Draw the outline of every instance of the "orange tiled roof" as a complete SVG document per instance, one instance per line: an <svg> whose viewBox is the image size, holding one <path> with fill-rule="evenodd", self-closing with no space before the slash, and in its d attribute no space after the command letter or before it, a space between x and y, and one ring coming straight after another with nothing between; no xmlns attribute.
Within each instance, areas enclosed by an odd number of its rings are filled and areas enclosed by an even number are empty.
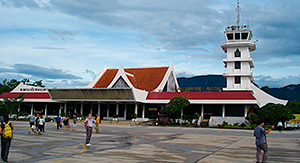
<svg viewBox="0 0 300 163"><path fill-rule="evenodd" d="M148 91L152 91L159 86L169 67L160 67L156 68L125 68L124 71L130 74L135 75L133 76L127 75L127 77L131 83L135 88ZM94 87L95 88L106 88L112 81L116 74L118 70L119 69L107 69L106 71Z"/></svg>
<svg viewBox="0 0 300 163"><path fill-rule="evenodd" d="M119 69L107 69L106 71L101 77L95 85L94 88L107 88L114 78L118 70Z"/></svg>
<svg viewBox="0 0 300 163"><path fill-rule="evenodd" d="M125 69L125 72L127 72L134 75L134 77L129 78L129 79L131 83L134 87L142 90L151 91L158 87L166 73L168 69L168 67L160 67L158 68L131 68Z"/></svg>

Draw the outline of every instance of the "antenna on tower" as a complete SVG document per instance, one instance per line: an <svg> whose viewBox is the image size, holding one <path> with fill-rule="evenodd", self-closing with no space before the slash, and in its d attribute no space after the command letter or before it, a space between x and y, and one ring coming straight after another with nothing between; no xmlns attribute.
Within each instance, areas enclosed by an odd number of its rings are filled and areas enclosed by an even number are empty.
<svg viewBox="0 0 300 163"><path fill-rule="evenodd" d="M240 26L240 10L241 10L239 6L239 0L237 0L237 6L236 10L237 14L237 27L239 30Z"/></svg>

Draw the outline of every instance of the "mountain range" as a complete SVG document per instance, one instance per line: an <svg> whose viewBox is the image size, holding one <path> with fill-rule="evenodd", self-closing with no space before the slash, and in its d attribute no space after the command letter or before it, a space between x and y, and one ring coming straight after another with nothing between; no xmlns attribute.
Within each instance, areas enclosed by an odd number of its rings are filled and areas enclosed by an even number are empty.
<svg viewBox="0 0 300 163"><path fill-rule="evenodd" d="M181 77L177 78L179 86L184 90L191 91L201 91L205 92L210 91L220 91L220 90L216 88L221 88L226 87L226 79L221 75L202 75L200 76L196 76L187 78L185 77ZM281 99L284 99L292 101L297 100L295 101L300 101L300 84L296 85L290 85L279 88L271 88L267 89L267 93L271 94L271 95Z"/></svg>

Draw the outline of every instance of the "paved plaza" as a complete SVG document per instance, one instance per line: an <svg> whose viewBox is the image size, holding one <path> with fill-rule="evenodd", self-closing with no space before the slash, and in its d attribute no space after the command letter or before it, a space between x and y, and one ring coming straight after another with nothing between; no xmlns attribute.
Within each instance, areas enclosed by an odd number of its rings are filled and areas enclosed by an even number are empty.
<svg viewBox="0 0 300 163"><path fill-rule="evenodd" d="M237 162L242 163L255 162L255 149L253 131L249 130L231 130L227 129L193 128L169 127L145 126L113 125L100 125L100 134L93 133L91 141L92 147L85 148L85 134L83 125L78 123L78 128L76 132L72 131L65 131L64 129L56 130L53 123L46 123L46 132L42 135L30 135L27 133L28 127L28 122L13 122L15 125L15 130L9 157L9 162L51 162L64 163L85 162L109 162L113 163L118 162L189 162L212 163L233 163ZM277 131L273 131L268 135L269 153L268 162L292 162L290 163L300 162L300 130L295 131L285 131L281 133Z"/></svg>

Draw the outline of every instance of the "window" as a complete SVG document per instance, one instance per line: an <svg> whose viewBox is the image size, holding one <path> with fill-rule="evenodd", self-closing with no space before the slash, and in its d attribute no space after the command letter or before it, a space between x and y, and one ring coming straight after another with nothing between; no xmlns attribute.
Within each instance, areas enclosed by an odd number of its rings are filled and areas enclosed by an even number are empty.
<svg viewBox="0 0 300 163"><path fill-rule="evenodd" d="M233 40L233 35L234 34L230 33L228 34L227 35L227 39L229 40Z"/></svg>
<svg viewBox="0 0 300 163"><path fill-rule="evenodd" d="M239 49L238 48L235 52L235 57L241 57L241 53Z"/></svg>
<svg viewBox="0 0 300 163"><path fill-rule="evenodd" d="M240 38L240 33L235 33L235 40L239 40Z"/></svg>
<svg viewBox="0 0 300 163"><path fill-rule="evenodd" d="M241 62L237 61L239 62L235 62L235 69L241 69Z"/></svg>
<svg viewBox="0 0 300 163"><path fill-rule="evenodd" d="M236 117L244 117L245 113L244 105L225 105L225 116L231 117L229 116Z"/></svg>
<svg viewBox="0 0 300 163"><path fill-rule="evenodd" d="M248 37L248 33L242 33L242 39L247 39Z"/></svg>
<svg viewBox="0 0 300 163"><path fill-rule="evenodd" d="M240 76L236 76L235 79L235 84L241 84L241 77Z"/></svg>

